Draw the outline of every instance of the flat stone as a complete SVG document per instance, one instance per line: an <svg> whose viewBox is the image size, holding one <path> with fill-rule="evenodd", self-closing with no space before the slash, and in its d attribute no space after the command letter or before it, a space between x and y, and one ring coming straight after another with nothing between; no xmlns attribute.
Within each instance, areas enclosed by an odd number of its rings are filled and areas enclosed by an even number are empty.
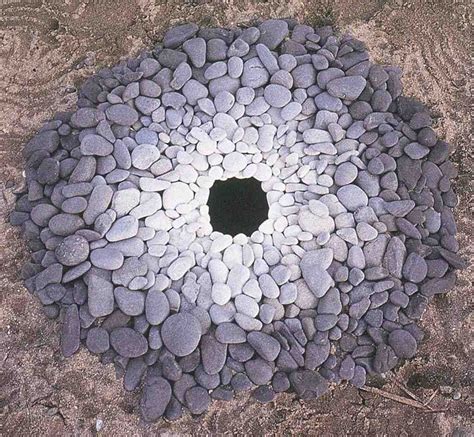
<svg viewBox="0 0 474 437"><path fill-rule="evenodd" d="M194 351L197 347L201 338L201 326L197 318L188 313L177 313L167 318L162 326L161 332L161 336L165 345L169 351L175 355L180 357L188 355Z"/></svg>
<svg viewBox="0 0 474 437"><path fill-rule="evenodd" d="M139 117L138 113L135 109L128 105L124 104L116 104L109 106L106 110L106 114L108 119L114 123L124 126L130 126L137 122Z"/></svg>
<svg viewBox="0 0 474 437"><path fill-rule="evenodd" d="M272 19L273 20L267 20L261 23L258 28L260 32L260 36L257 43L266 45L270 50L276 49L289 33L288 25L285 21Z"/></svg>
<svg viewBox="0 0 474 437"><path fill-rule="evenodd" d="M212 335L207 335L202 338L200 347L202 364L206 373L210 375L216 374L221 371L225 364L227 356L227 345L217 340Z"/></svg>
<svg viewBox="0 0 474 437"><path fill-rule="evenodd" d="M83 237L79 235L72 235L65 238L58 246L55 251L56 259L61 263L66 266L74 266L79 264L87 260L89 253L89 244L87 240Z"/></svg>
<svg viewBox="0 0 474 437"><path fill-rule="evenodd" d="M259 402L263 404L269 403L269 402L273 401L275 397L275 393L273 389L271 387L267 386L262 386L258 387L253 391L252 396Z"/></svg>
<svg viewBox="0 0 474 437"><path fill-rule="evenodd" d="M318 313L323 314L333 314L338 315L342 310L342 306L340 298L340 291L336 288L332 288L318 301Z"/></svg>
<svg viewBox="0 0 474 437"><path fill-rule="evenodd" d="M247 166L247 160L244 155L238 152L232 152L225 156L222 164L223 168L228 171L234 173L241 171Z"/></svg>
<svg viewBox="0 0 474 437"><path fill-rule="evenodd" d="M262 274L258 279L259 286L264 296L268 298L276 298L278 297L280 292L278 286L274 280L271 276L267 274Z"/></svg>
<svg viewBox="0 0 474 437"><path fill-rule="evenodd" d="M213 302L219 305L224 305L228 302L229 302L232 296L232 291L228 284L221 283L215 283L214 285L213 283L211 295Z"/></svg>
<svg viewBox="0 0 474 437"><path fill-rule="evenodd" d="M104 329L100 327L96 327L88 330L86 342L86 345L89 351L96 354L100 354L106 352L110 348L109 333Z"/></svg>
<svg viewBox="0 0 474 437"><path fill-rule="evenodd" d="M256 57L248 60L244 62L244 66L243 71L241 78L241 83L243 87L247 87L255 89L264 86L269 80L269 74L267 70L260 60Z"/></svg>
<svg viewBox="0 0 474 437"><path fill-rule="evenodd" d="M264 92L264 97L268 104L274 107L278 108L282 108L290 102L291 98L291 93L288 89L281 85L275 84L270 84L265 87Z"/></svg>
<svg viewBox="0 0 474 437"><path fill-rule="evenodd" d="M389 242L384 256L383 263L384 267L389 271L389 273L398 278L402 278L402 269L405 261L406 255L406 248L402 241L397 237L392 237Z"/></svg>
<svg viewBox="0 0 474 437"><path fill-rule="evenodd" d="M332 278L326 270L332 260L332 249L320 249L322 250L309 251L304 254L300 264L303 277L309 287L316 297L322 297L334 283Z"/></svg>
<svg viewBox="0 0 474 437"><path fill-rule="evenodd" d="M69 305L65 311L64 318L61 327L61 350L62 354L66 357L72 356L79 348L80 344L80 325L79 314L78 310L77 305Z"/></svg>
<svg viewBox="0 0 474 437"><path fill-rule="evenodd" d="M198 32L199 28L195 23L188 23L176 26L168 30L165 34L163 39L163 43L164 47L174 49L178 47L186 41L190 39Z"/></svg>
<svg viewBox="0 0 474 437"><path fill-rule="evenodd" d="M324 363L327 359L329 357L331 346L330 342L326 340L320 344L316 344L315 342L309 342L306 346L305 356L305 360L304 364L307 369L314 370Z"/></svg>
<svg viewBox="0 0 474 437"><path fill-rule="evenodd" d="M102 157L109 155L113 152L113 145L107 140L101 136L93 134L89 134L82 139L80 148L83 155L94 155Z"/></svg>
<svg viewBox="0 0 474 437"><path fill-rule="evenodd" d="M160 154L159 150L156 146L149 144L141 144L136 147L132 150L131 157L133 166L138 169L143 170L148 169L153 163L159 159Z"/></svg>
<svg viewBox="0 0 474 437"><path fill-rule="evenodd" d="M350 211L354 211L361 207L368 205L368 198L366 193L359 187L356 185L350 184L342 187L338 189L337 194L338 200Z"/></svg>
<svg viewBox="0 0 474 437"><path fill-rule="evenodd" d="M117 217L122 217L129 213L132 209L139 205L140 201L140 191L135 188L129 188L125 189L116 191L113 195L112 202L112 207L115 211L117 213Z"/></svg>
<svg viewBox="0 0 474 437"><path fill-rule="evenodd" d="M195 67L199 68L203 67L206 61L206 41L202 38L194 38L186 40L183 44L183 49L188 56L191 62Z"/></svg>
<svg viewBox="0 0 474 437"><path fill-rule="evenodd" d="M247 340L249 343L261 357L267 361L273 361L277 358L279 353L281 349L280 343L273 337L269 335L262 332L250 332L247 336Z"/></svg>
<svg viewBox="0 0 474 437"><path fill-rule="evenodd" d="M332 138L330 134L326 131L321 129L308 129L303 132L303 139L306 143L311 144L317 143L332 142Z"/></svg>
<svg viewBox="0 0 474 437"><path fill-rule="evenodd" d="M45 158L41 163L37 170L37 178L38 182L44 185L49 184L54 184L59 178L60 164L56 159L52 158Z"/></svg>
<svg viewBox="0 0 474 437"><path fill-rule="evenodd" d="M170 384L165 378L159 377L148 377L144 386L143 393L140 402L140 410L143 417L147 422L155 422L164 414L167 406L171 399L172 391Z"/></svg>
<svg viewBox="0 0 474 437"><path fill-rule="evenodd" d="M168 188L163 192L163 205L164 209L175 209L178 205L189 202L193 199L194 195L192 191L186 183L180 182L175 182Z"/></svg>
<svg viewBox="0 0 474 437"><path fill-rule="evenodd" d="M229 344L234 344L245 343L246 339L246 334L244 330L237 325L233 323L222 323L217 326L215 334L218 341L222 343Z"/></svg>
<svg viewBox="0 0 474 437"><path fill-rule="evenodd" d="M55 263L50 265L46 268L38 273L35 277L35 289L40 290L46 287L47 285L60 283L63 276L63 266L59 263Z"/></svg>
<svg viewBox="0 0 474 437"><path fill-rule="evenodd" d="M289 378L292 387L300 398L305 399L309 399L318 398L327 391L329 387L327 381L317 372L309 370L301 370L290 373Z"/></svg>
<svg viewBox="0 0 474 437"><path fill-rule="evenodd" d="M353 378L355 370L355 363L353 358L349 355L348 355L342 360L339 371L339 376L344 380L350 380Z"/></svg>
<svg viewBox="0 0 474 437"><path fill-rule="evenodd" d="M268 383L271 379L273 374L272 367L264 360L260 358L256 358L248 361L245 364L245 370L248 377L254 384L259 385L264 385Z"/></svg>
<svg viewBox="0 0 474 437"><path fill-rule="evenodd" d="M99 249L96 249L91 252L90 259L91 262L95 267L106 270L116 270L120 268L123 264L124 260L124 256L119 250L107 247Z"/></svg>
<svg viewBox="0 0 474 437"><path fill-rule="evenodd" d="M259 305L255 300L248 296L244 294L240 294L235 297L234 303L236 308L238 312L247 316L253 318L257 316L259 312Z"/></svg>
<svg viewBox="0 0 474 437"><path fill-rule="evenodd" d="M120 218L114 222L111 228L106 235L107 240L111 242L115 242L131 238L137 235L139 226L137 218L131 215Z"/></svg>
<svg viewBox="0 0 474 437"><path fill-rule="evenodd" d="M88 279L88 306L90 314L95 317L102 317L112 313L114 309L114 303L113 284L99 276L93 274Z"/></svg>
<svg viewBox="0 0 474 437"><path fill-rule="evenodd" d="M190 388L185 395L186 405L192 414L201 414L205 412L208 408L210 404L211 400L207 390L198 386Z"/></svg>
<svg viewBox="0 0 474 437"><path fill-rule="evenodd" d="M118 306L123 313L130 316L137 316L143 313L145 306L145 297L143 292L139 291L130 290L124 287L117 287L114 291L114 295Z"/></svg>
<svg viewBox="0 0 474 437"><path fill-rule="evenodd" d="M411 252L407 257L402 271L404 278L410 281L415 283L419 283L423 281L427 276L428 268L427 264L423 257L415 252Z"/></svg>
<svg viewBox="0 0 474 437"><path fill-rule="evenodd" d="M71 214L57 214L50 219L48 223L49 230L55 234L61 236L68 236L74 234L78 230L84 227L84 222L79 216Z"/></svg>
<svg viewBox="0 0 474 437"><path fill-rule="evenodd" d="M127 358L135 358L144 355L148 349L148 343L145 337L140 333L131 328L126 327L122 327L113 330L110 334L110 342L115 351L120 355Z"/></svg>
<svg viewBox="0 0 474 437"><path fill-rule="evenodd" d="M397 356L404 359L408 359L412 358L415 354L417 349L417 343L415 339L408 331L401 329L396 329L389 334L388 338L388 342L394 351Z"/></svg>
<svg viewBox="0 0 474 437"><path fill-rule="evenodd" d="M354 100L358 98L364 89L366 85L366 80L361 76L347 76L345 77L335 78L327 83L327 89L328 93L334 96L344 100Z"/></svg>
<svg viewBox="0 0 474 437"><path fill-rule="evenodd" d="M310 233L317 236L323 233L332 233L335 228L334 220L330 216L324 217L319 217L314 214L309 210L302 209L298 216L298 223L302 230Z"/></svg>
<svg viewBox="0 0 474 437"><path fill-rule="evenodd" d="M86 224L89 225L93 224L100 214L104 213L107 209L112 199L114 193L111 187L107 185L98 185L93 189L88 201L88 205L83 214L83 218Z"/></svg>
<svg viewBox="0 0 474 437"><path fill-rule="evenodd" d="M352 183L357 177L358 173L358 169L353 163L349 162L344 162L338 166L335 173L334 178L335 183L339 186L344 186Z"/></svg>
<svg viewBox="0 0 474 437"><path fill-rule="evenodd" d="M37 225L43 227L47 226L50 219L56 215L59 211L54 205L43 203L45 204L40 204L33 207L30 214L31 220Z"/></svg>
<svg viewBox="0 0 474 437"><path fill-rule="evenodd" d="M170 307L169 302L166 296L162 291L152 289L147 292L145 307L145 312L147 321L152 325L158 325L162 323L168 316L170 312Z"/></svg>
<svg viewBox="0 0 474 437"><path fill-rule="evenodd" d="M312 64L303 64L298 66L290 72L294 81L294 88L307 88L315 84L316 80L316 71Z"/></svg>
<svg viewBox="0 0 474 437"><path fill-rule="evenodd" d="M182 278L191 268L194 264L193 259L189 256L180 257L171 263L167 270L167 274L171 280L178 280Z"/></svg>
<svg viewBox="0 0 474 437"><path fill-rule="evenodd" d="M415 206L415 202L412 200L395 200L397 201L385 202L384 205L385 209L391 214L397 217L405 217Z"/></svg>

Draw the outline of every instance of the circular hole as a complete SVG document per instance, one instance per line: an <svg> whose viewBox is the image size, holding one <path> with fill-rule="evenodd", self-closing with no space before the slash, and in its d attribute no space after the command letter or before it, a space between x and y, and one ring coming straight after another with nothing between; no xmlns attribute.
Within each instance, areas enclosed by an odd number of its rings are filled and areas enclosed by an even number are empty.
<svg viewBox="0 0 474 437"><path fill-rule="evenodd" d="M269 208L265 193L261 187L261 183L254 178L242 179L232 178L225 181L216 181L211 188L208 202L210 219L213 230L234 236L240 233L250 236L253 232L257 230L260 224L268 218L268 212Z"/></svg>

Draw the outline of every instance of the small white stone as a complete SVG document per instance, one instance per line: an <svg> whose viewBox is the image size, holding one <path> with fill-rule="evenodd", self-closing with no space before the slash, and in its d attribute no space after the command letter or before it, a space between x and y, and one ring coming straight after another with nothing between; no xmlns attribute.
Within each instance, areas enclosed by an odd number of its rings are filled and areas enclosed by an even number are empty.
<svg viewBox="0 0 474 437"><path fill-rule="evenodd" d="M317 236L316 241L319 245L323 246L324 245L329 241L330 237L330 233L328 232L322 232Z"/></svg>
<svg viewBox="0 0 474 437"><path fill-rule="evenodd" d="M309 208L311 212L315 215L319 217L328 217L329 215L329 210L327 206L322 202L321 201L313 199L309 201Z"/></svg>
<svg viewBox="0 0 474 437"><path fill-rule="evenodd" d="M235 316L235 320L239 326L243 329L247 331L259 331L261 330L263 325L261 321L259 320L240 313L236 313Z"/></svg>
<svg viewBox="0 0 474 437"><path fill-rule="evenodd" d="M254 176L257 171L257 166L255 163L251 163L253 164L249 164L242 172L242 174L245 178L249 178Z"/></svg>
<svg viewBox="0 0 474 437"><path fill-rule="evenodd" d="M165 190L171 186L171 182L154 178L142 177L139 181L139 185L142 191L148 192L161 191Z"/></svg>
<svg viewBox="0 0 474 437"><path fill-rule="evenodd" d="M226 283L229 271L228 267L219 259L211 259L208 264L208 270L211 276L212 281L215 283Z"/></svg>
<svg viewBox="0 0 474 437"><path fill-rule="evenodd" d="M170 279L174 281L181 279L192 267L194 264L194 260L189 256L184 256L177 259L170 264L167 270L167 274Z"/></svg>
<svg viewBox="0 0 474 437"><path fill-rule="evenodd" d="M133 165L136 168L142 170L148 169L153 163L159 159L160 153L159 149L155 146L150 144L143 144L139 145L132 150L131 157Z"/></svg>
<svg viewBox="0 0 474 437"><path fill-rule="evenodd" d="M240 264L236 264L230 271L228 276L227 283L231 289L232 293L232 298L242 293L242 289L244 285L250 277L250 270L245 266Z"/></svg>
<svg viewBox="0 0 474 437"><path fill-rule="evenodd" d="M229 269L230 269L236 265L241 265L242 263L242 246L235 244L231 245L225 249L223 257L223 261Z"/></svg>
<svg viewBox="0 0 474 437"><path fill-rule="evenodd" d="M246 244L242 246L242 255L243 265L250 267L253 263L255 259L254 251L253 251L251 246L247 244Z"/></svg>
<svg viewBox="0 0 474 437"><path fill-rule="evenodd" d="M233 241L234 243L239 245L243 245L248 243L248 238L245 234L241 233L239 233L233 237Z"/></svg>
<svg viewBox="0 0 474 437"><path fill-rule="evenodd" d="M186 183L180 182L174 182L169 188L164 191L163 196L163 207L166 209L175 209L177 205L191 201L193 198L193 192Z"/></svg>
<svg viewBox="0 0 474 437"><path fill-rule="evenodd" d="M210 252L213 253L218 253L224 250L229 247L232 243L233 240L231 235L225 234L217 237L212 243L210 248Z"/></svg>
<svg viewBox="0 0 474 437"><path fill-rule="evenodd" d="M179 151L176 158L179 164L191 164L192 160L193 162L193 157L188 153L184 151Z"/></svg>
<svg viewBox="0 0 474 437"><path fill-rule="evenodd" d="M216 142L211 140L211 139L206 140L208 141L199 141L196 148L198 152L205 156L208 156L216 152L217 148L217 144Z"/></svg>
<svg viewBox="0 0 474 437"><path fill-rule="evenodd" d="M230 172L235 173L243 170L247 165L247 160L244 155L238 152L232 152L225 156L222 164L224 169Z"/></svg>
<svg viewBox="0 0 474 437"><path fill-rule="evenodd" d="M145 219L145 225L154 229L157 231L169 231L172 227L172 220L165 214L163 210L159 210L154 214L150 216Z"/></svg>
<svg viewBox="0 0 474 437"><path fill-rule="evenodd" d="M313 214L311 211L302 209L300 212L298 219L298 223L303 231L311 232L313 235L317 236L321 233L326 232L331 233L335 227L333 219L330 217L319 217Z"/></svg>
<svg viewBox="0 0 474 437"><path fill-rule="evenodd" d="M273 225L274 221L274 220L270 218L266 220L259 226L258 230L264 234L265 234L269 235L273 233L274 229Z"/></svg>
<svg viewBox="0 0 474 437"><path fill-rule="evenodd" d="M127 214L140 203L140 191L135 188L129 188L121 190L115 192L112 199L112 207L115 211L117 213L117 217L121 217Z"/></svg>
<svg viewBox="0 0 474 437"><path fill-rule="evenodd" d="M212 301L216 304L220 305L224 305L230 301L231 297L231 289L227 284L219 283L215 283L212 287L211 295Z"/></svg>
<svg viewBox="0 0 474 437"><path fill-rule="evenodd" d="M245 284L242 290L244 294L245 294L251 297L257 301L260 301L262 297L262 292L256 279L249 279Z"/></svg>
<svg viewBox="0 0 474 437"><path fill-rule="evenodd" d="M236 296L235 301L236 310L241 314L247 315L249 317L253 318L257 316L259 312L259 305L255 300L248 296L244 294L239 294L241 295Z"/></svg>
<svg viewBox="0 0 474 437"><path fill-rule="evenodd" d="M259 180L260 181L268 181L272 176L272 170L268 165L261 163L257 164L257 169L254 175L255 179Z"/></svg>

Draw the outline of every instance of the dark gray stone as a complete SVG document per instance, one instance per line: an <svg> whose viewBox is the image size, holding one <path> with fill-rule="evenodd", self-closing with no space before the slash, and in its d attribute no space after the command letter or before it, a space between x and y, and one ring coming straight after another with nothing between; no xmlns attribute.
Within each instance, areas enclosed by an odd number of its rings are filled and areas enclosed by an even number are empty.
<svg viewBox="0 0 474 437"><path fill-rule="evenodd" d="M115 351L122 356L128 358L135 358L144 355L148 349L148 343L146 339L143 335L131 328L126 327L122 327L113 330L110 334L110 342Z"/></svg>
<svg viewBox="0 0 474 437"><path fill-rule="evenodd" d="M72 356L79 348L80 344L80 325L79 314L78 309L76 305L69 305L65 311L64 315L64 319L62 323L61 330L61 350L62 354L66 357Z"/></svg>
<svg viewBox="0 0 474 437"><path fill-rule="evenodd" d="M161 331L161 335L164 343L168 350L174 354L181 357L192 353L197 347L201 338L201 326L197 318L188 313L178 313L167 318L163 324Z"/></svg>

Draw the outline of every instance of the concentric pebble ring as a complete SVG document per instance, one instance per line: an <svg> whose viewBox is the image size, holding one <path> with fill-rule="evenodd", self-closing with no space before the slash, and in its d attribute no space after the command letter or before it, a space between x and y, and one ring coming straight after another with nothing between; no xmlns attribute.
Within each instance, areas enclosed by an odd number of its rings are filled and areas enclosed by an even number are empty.
<svg viewBox="0 0 474 437"><path fill-rule="evenodd" d="M422 104L401 95L400 69L371 63L363 43L348 36L336 36L329 26L317 29L288 20L267 20L253 27L228 30L185 24L170 29L154 50L100 71L82 85L75 112L56 114L25 147L27 190L19 195L10 223L21 227L33 255L22 271L27 289L41 300L48 318L61 318L61 349L64 356L73 356L82 343L104 363L114 363L124 378L125 390L141 389L141 412L145 420L176 419L187 409L195 415L205 412L212 399L229 400L239 391L250 390L259 402L270 402L278 392L293 391L302 399L316 398L341 381L362 387L370 375L383 374L414 355L424 335L417 324L432 296L447 292L455 284L455 269L464 267L458 252L453 209L458 201L450 183L457 171L448 158L448 145L436 137L429 114ZM243 190L211 208L208 201L218 183L243 187L243 180L262 193L266 216L248 233L214 227L213 210L221 211L238 229L248 218L257 218Z"/></svg>

